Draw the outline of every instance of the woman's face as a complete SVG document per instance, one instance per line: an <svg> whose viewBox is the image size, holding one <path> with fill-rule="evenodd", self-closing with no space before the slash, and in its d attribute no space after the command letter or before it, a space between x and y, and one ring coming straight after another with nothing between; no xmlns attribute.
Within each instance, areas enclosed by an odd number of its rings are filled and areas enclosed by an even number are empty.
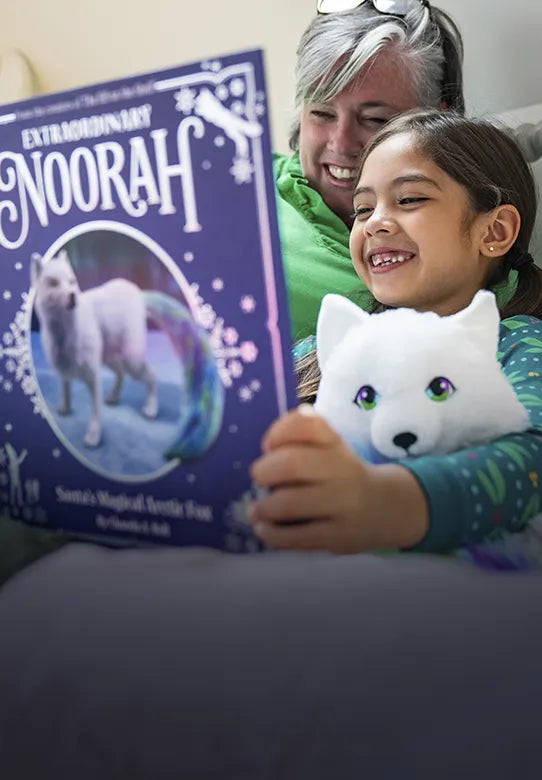
<svg viewBox="0 0 542 780"><path fill-rule="evenodd" d="M384 50L361 73L360 77L328 103L308 103L303 108L300 121L299 150L302 170L311 187L319 192L327 206L339 216L347 225L351 226L352 200L355 173L362 152L368 140L387 122L394 116L419 105L407 70L396 53Z"/></svg>
<svg viewBox="0 0 542 780"><path fill-rule="evenodd" d="M372 151L365 162L353 198L355 219L350 238L351 254L355 270L379 302L395 307L409 307L421 311L431 310L443 315L455 313L469 304L476 291L482 287L494 260L482 252L491 218L490 214L471 215L467 190L432 162L416 151L409 133L402 133L386 140Z"/></svg>

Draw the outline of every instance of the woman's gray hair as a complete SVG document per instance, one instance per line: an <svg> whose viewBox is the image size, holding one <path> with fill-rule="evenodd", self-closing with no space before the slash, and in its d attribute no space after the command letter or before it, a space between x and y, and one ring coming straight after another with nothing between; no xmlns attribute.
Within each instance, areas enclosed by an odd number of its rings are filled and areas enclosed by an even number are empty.
<svg viewBox="0 0 542 780"><path fill-rule="evenodd" d="M298 111L290 132L290 148L298 150L300 125L299 110L304 104L312 102L325 103L337 95L358 76L365 65L377 54L388 46L392 46L406 67L410 69L414 89L421 107L436 107L442 102L459 112L464 112L462 73L463 47L460 33L452 19L444 12L434 7L430 9L420 2L413 2L407 15L403 18L382 14L376 11L371 3L367 2L352 10L316 16L302 35L297 52L295 104Z"/></svg>

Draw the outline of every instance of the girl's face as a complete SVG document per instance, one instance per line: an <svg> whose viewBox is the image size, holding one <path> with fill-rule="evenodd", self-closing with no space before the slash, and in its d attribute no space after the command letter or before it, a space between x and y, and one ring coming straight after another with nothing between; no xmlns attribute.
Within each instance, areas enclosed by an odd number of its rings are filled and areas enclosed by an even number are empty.
<svg viewBox="0 0 542 780"><path fill-rule="evenodd" d="M351 255L356 271L379 302L395 307L407 307L422 311L430 310L442 315L455 313L469 304L476 291L484 286L493 259L480 253L491 216L483 213L472 218L466 189L441 170L436 164L415 151L410 134L404 133L389 138L370 153L363 167L354 195L354 211L356 215L350 239Z"/></svg>

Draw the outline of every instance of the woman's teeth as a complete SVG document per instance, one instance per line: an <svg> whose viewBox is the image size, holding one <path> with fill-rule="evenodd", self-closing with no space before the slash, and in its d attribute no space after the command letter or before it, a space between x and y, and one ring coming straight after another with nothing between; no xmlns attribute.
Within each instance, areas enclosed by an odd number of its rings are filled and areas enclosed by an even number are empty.
<svg viewBox="0 0 542 780"><path fill-rule="evenodd" d="M345 180L353 180L355 177L355 169L338 167L338 166L329 165L328 168L329 171L335 178Z"/></svg>
<svg viewBox="0 0 542 780"><path fill-rule="evenodd" d="M407 260L411 259L413 253L404 253L406 254L399 253L395 254L387 253L380 254L375 254L370 257L370 261L373 266L390 265L388 264L402 263Z"/></svg>

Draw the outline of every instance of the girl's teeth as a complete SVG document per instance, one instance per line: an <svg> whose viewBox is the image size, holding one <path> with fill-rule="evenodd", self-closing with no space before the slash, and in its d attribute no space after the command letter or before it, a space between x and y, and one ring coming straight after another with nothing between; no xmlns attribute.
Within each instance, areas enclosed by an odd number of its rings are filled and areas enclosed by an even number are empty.
<svg viewBox="0 0 542 780"><path fill-rule="evenodd" d="M355 170L348 168L343 168L335 166L329 165L328 167L331 174L336 178L346 180L352 180L355 176Z"/></svg>
<svg viewBox="0 0 542 780"><path fill-rule="evenodd" d="M395 255L387 254L376 254L371 257L372 265L379 266L383 264L389 264L402 263L407 259L404 255L400 254Z"/></svg>

